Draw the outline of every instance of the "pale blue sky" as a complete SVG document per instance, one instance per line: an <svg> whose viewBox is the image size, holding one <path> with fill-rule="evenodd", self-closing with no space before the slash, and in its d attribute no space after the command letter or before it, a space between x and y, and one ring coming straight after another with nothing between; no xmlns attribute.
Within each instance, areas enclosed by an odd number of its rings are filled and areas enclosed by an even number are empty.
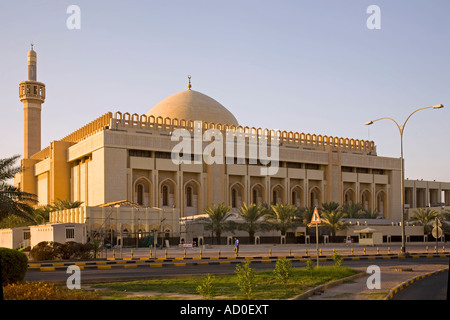
<svg viewBox="0 0 450 320"><path fill-rule="evenodd" d="M381 121L367 128L364 122L389 115L402 123L416 108L442 103L447 107L440 110L426 110L416 114L408 123L405 130L406 178L450 181L449 159L450 69L450 2L446 0L399 0L395 1L365 0L263 1L259 0L201 1L100 1L63 0L4 1L0 2L0 78L2 115L0 157L23 153L23 111L18 96L18 83L27 77L27 53L33 41L38 57L38 80L46 83L47 97L42 110L42 147L61 138L108 111L118 111L143 114L164 98L187 88L187 75L192 75L192 89L211 96L230 110L243 125L344 137L375 140L379 156L400 157L400 140L397 128L389 121ZM81 30L70 30L66 27L67 7L74 4L81 8ZM381 30L370 30L366 27L367 7L374 4L381 8Z"/></svg>

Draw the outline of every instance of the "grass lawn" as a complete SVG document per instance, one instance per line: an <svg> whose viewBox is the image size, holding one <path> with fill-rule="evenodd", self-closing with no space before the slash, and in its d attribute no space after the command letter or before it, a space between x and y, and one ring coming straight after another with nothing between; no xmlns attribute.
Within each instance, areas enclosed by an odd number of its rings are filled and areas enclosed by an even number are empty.
<svg viewBox="0 0 450 320"><path fill-rule="evenodd" d="M196 288L205 280L206 275L161 279L142 280L96 284L91 286L93 289L102 289L98 292L106 299L122 300L127 299L149 299L153 300L158 299L202 299L202 296L198 295ZM356 274L358 271L352 269L347 267L326 266L322 266L314 269L312 273L306 268L293 268L292 273L286 284L281 282L275 278L273 271L263 271L255 272L255 280L252 298L257 300L278 299L287 299L298 295L313 287ZM216 275L213 280L212 287L214 293L215 299L225 300L230 299L245 299L244 295L240 292L236 275Z"/></svg>

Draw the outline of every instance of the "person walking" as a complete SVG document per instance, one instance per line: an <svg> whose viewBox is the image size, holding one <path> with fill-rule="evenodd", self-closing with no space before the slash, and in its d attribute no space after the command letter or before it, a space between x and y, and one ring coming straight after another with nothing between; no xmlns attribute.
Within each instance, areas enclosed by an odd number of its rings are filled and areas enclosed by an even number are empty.
<svg viewBox="0 0 450 320"><path fill-rule="evenodd" d="M235 252L236 256L238 256L239 250L239 240L236 236L235 239Z"/></svg>

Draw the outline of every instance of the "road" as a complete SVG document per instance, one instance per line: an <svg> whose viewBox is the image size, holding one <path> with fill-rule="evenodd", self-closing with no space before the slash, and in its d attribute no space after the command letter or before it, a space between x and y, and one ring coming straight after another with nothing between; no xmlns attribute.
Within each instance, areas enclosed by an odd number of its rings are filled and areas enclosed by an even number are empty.
<svg viewBox="0 0 450 320"><path fill-rule="evenodd" d="M447 295L448 271L445 271L417 281L400 291L394 296L393 300L447 300Z"/></svg>
<svg viewBox="0 0 450 320"><path fill-rule="evenodd" d="M171 266L156 268L152 268L147 265L143 265L133 269L119 268L112 268L108 270L99 270L95 268L91 269L87 268L81 271L81 283L87 283L103 281L114 281L160 277L200 275L209 273L214 274L233 274L236 267L236 263L229 264L205 265L191 265L187 264L179 267ZM418 259L392 259L386 260L382 259L372 260L344 260L342 264L354 268L364 270L370 265L410 267L415 265L424 264L442 264L444 267L448 265L448 258L420 258ZM50 272L30 271L26 273L25 281L56 281L65 282L70 275L66 273L64 268L56 271ZM252 263L252 268L259 270L266 270L273 269L275 263ZM293 267L304 267L306 262L293 262ZM332 260L325 262L321 262L321 264L333 264Z"/></svg>

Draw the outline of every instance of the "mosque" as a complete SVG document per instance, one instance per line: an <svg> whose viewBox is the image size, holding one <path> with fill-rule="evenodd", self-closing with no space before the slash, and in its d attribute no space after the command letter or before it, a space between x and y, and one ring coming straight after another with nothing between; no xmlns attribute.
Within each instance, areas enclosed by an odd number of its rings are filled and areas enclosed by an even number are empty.
<svg viewBox="0 0 450 320"><path fill-rule="evenodd" d="M46 84L37 81L37 54L32 48L28 53L28 80L19 83L19 96L24 112L24 156L21 162L22 170L15 178L14 184L24 191L36 194L40 205L46 205L60 198L84 202L81 208L52 213L49 223L84 223L87 236L102 232L119 242L130 234L145 234L156 230L171 236L181 235L184 231L180 221L201 214L207 205L224 203L237 211L242 203L289 203L302 207L319 206L323 203L333 201L342 204L351 202L363 204L364 208L379 212L382 220L399 222L401 212L401 185L400 158L378 156L375 143L371 141L306 133L240 126L238 120L227 108L209 96L192 89L190 76L187 89L167 97L142 115L125 112L109 112L42 148L41 143L41 110L46 97ZM204 133L211 128L224 134L234 133L245 137L246 156L242 158L234 151L230 160L208 164L203 161L187 163L173 161L171 154L178 141L173 141L172 134L176 129ZM405 185L407 203L414 209L418 200L421 204L440 201L450 206L450 183L422 181L420 185L410 181ZM263 174L261 168L268 165L248 157L253 141L251 137L263 138L267 141L275 141L278 149L278 167L275 174ZM202 157L194 151L187 156L194 160Z"/></svg>

